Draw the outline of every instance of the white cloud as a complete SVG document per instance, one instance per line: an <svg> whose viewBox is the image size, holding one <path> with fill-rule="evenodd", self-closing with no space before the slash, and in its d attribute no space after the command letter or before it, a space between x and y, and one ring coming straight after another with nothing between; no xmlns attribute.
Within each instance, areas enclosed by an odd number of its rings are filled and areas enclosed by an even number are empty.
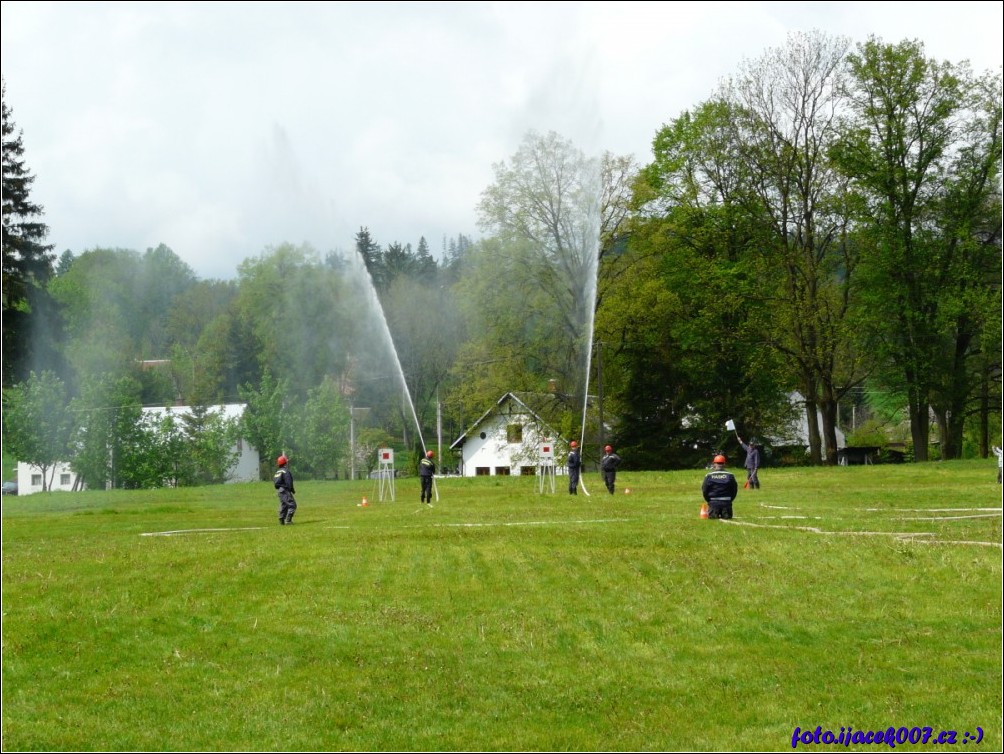
<svg viewBox="0 0 1004 754"><path fill-rule="evenodd" d="M56 252L103 247L143 249L165 243L204 277L232 277L240 261L281 242L309 242L320 250L351 248L360 225L368 227L378 243L416 243L423 235L437 254L444 235L477 235L474 206L492 177L491 165L511 157L527 130L556 131L590 154L605 150L647 161L652 138L661 126L710 95L721 78L736 72L737 63L783 43L789 31L817 29L863 41L870 33L890 42L919 38L930 55L955 62L969 58L977 71L1002 65L1002 3L996 2L911 3L885 2L647 2L373 3L3 2L2 54L8 104L24 137L26 163L36 176L33 198L43 205Z"/></svg>

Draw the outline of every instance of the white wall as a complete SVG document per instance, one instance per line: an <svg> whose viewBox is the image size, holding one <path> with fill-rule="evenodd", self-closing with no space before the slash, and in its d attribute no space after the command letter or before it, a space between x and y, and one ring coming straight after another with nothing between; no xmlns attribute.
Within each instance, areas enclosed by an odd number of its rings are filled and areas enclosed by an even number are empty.
<svg viewBox="0 0 1004 754"><path fill-rule="evenodd" d="M17 462L18 496L27 495L43 491L42 471L38 467L22 462ZM47 481L51 480L49 491L71 491L76 475L66 462L58 462L53 475L53 469L48 469L45 476Z"/></svg>
<svg viewBox="0 0 1004 754"><path fill-rule="evenodd" d="M237 445L238 449L238 458L226 481L229 483L259 481L259 455L256 449L242 439ZM210 407L210 412L214 414L223 414L225 418L235 420L241 418L246 404L236 403ZM178 417L187 415L191 412L191 408L187 406L174 406L172 407L147 407L143 409L144 414L150 414L161 417L169 411L173 416Z"/></svg>
<svg viewBox="0 0 1004 754"><path fill-rule="evenodd" d="M543 441L555 439L543 436L531 415L494 415L488 417L478 426L471 431L462 448L463 476L468 477L476 476L478 467L487 467L490 475L494 476L499 467L509 468L511 475L521 475L521 467L528 466L538 467L540 460L540 448ZM518 424L522 426L522 443L508 443L508 426ZM485 439L481 438L481 433L485 433Z"/></svg>
<svg viewBox="0 0 1004 754"><path fill-rule="evenodd" d="M803 445L808 449L809 445L808 432L808 421L804 398L800 393L794 392L788 397L792 404L798 407L797 415L794 421L787 429L785 437L770 439L774 444L789 445ZM822 426L823 420L821 411L817 410L817 425L820 429L822 452L826 453L826 440L822 433ZM846 446L844 433L838 426L835 431L837 450Z"/></svg>
<svg viewBox="0 0 1004 754"><path fill-rule="evenodd" d="M259 481L259 454L247 441L238 441L238 458L227 479L228 483ZM18 485L18 495L26 495L43 491L41 479L41 469L20 461L17 465ZM71 491L76 476L67 463L59 462L49 491ZM150 414L160 417L169 411L175 416L179 417L190 413L190 406L176 407L148 407L143 409L144 414ZM222 412L227 419L237 419L243 414L244 404L226 404L210 408L213 414ZM38 485L31 482L34 477L39 477ZM64 483L64 476L69 474L69 481Z"/></svg>

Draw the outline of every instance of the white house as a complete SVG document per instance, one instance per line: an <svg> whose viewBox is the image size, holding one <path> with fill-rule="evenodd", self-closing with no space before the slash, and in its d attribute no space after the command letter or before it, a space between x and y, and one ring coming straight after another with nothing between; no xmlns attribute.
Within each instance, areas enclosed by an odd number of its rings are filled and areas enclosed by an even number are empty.
<svg viewBox="0 0 1004 754"><path fill-rule="evenodd" d="M69 491L81 488L81 482L76 474L67 462L57 462L54 469L48 468L45 474L49 489L53 491ZM17 462L18 495L21 496L43 491L43 476L41 468L22 462Z"/></svg>
<svg viewBox="0 0 1004 754"><path fill-rule="evenodd" d="M248 442L239 439L236 446L237 452L237 459L226 482L230 483L255 481L259 481L259 453ZM49 491L70 491L82 488L82 482L67 462L58 462L54 472L50 468L46 475L50 481ZM18 492L19 496L43 491L42 469L21 461L17 463ZM170 407L146 407L142 409L144 416L162 417L169 412L175 416L180 417L191 413L191 406L172 406ZM223 415L227 419L240 419L246 404L224 404L208 408L210 413Z"/></svg>
<svg viewBox="0 0 1004 754"><path fill-rule="evenodd" d="M799 392L794 392L789 395L789 402L800 409L796 414L795 419L782 432L781 436L770 438L771 443L776 446L800 446L808 449L809 445L808 420L804 398ZM826 439L822 432L823 419L822 412L817 409L817 425L820 430L821 450L825 456L826 450ZM836 426L835 433L837 446L836 451L846 446L845 433Z"/></svg>
<svg viewBox="0 0 1004 754"><path fill-rule="evenodd" d="M258 451L242 439L238 439L236 445L237 459L225 483L259 481L259 463L260 459ZM240 403L232 403L209 407L209 413L218 415L222 414L223 418L229 420L239 420L243 414L246 404ZM143 407L144 416L150 415L160 419L169 412L176 417L182 417L190 414L192 409L188 406L172 406L168 407Z"/></svg>
<svg viewBox="0 0 1004 754"><path fill-rule="evenodd" d="M562 439L522 400L510 391L504 395L459 438L450 446L451 450L461 450L460 472L462 476L536 475L541 464L542 449L553 444L567 451L567 443ZM556 470L562 471L564 467L558 466Z"/></svg>

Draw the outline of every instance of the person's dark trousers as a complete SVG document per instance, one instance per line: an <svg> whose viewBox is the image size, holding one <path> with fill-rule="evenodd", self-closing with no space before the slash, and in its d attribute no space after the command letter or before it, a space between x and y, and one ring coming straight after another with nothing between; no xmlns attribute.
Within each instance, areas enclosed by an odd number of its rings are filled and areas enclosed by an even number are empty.
<svg viewBox="0 0 1004 754"><path fill-rule="evenodd" d="M708 519L731 519L733 516L733 505L731 501L717 501L711 500L709 504Z"/></svg>
<svg viewBox="0 0 1004 754"><path fill-rule="evenodd" d="M294 496L287 490L283 489L279 491L280 508L279 506L279 520L280 524L291 524L296 510L297 506Z"/></svg>

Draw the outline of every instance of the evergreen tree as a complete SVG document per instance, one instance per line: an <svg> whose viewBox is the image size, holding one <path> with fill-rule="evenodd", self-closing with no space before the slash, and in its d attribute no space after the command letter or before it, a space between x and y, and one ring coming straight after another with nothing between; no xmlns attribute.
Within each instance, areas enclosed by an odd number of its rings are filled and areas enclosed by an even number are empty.
<svg viewBox="0 0 1004 754"><path fill-rule="evenodd" d="M398 276L411 277L416 267L415 257L409 244L403 245L399 242L393 242L388 245L383 257L384 278L383 280L384 286L389 286Z"/></svg>
<svg viewBox="0 0 1004 754"><path fill-rule="evenodd" d="M378 290L384 288L386 281L386 267L380 246L373 240L368 229L362 226L356 236L356 250L362 258L374 285Z"/></svg>
<svg viewBox="0 0 1004 754"><path fill-rule="evenodd" d="M438 269L436 261L430 253L428 244L424 236L419 239L417 253L415 259L415 272L418 277L425 282L429 283L434 281L436 277Z"/></svg>
<svg viewBox="0 0 1004 754"><path fill-rule="evenodd" d="M23 157L22 131L17 130L6 102L5 80L2 84L2 218L3 222L2 239L3 270L2 277L3 306L2 327L3 354L2 359L3 382L8 384L15 381L29 369L29 317L33 307L41 305L45 295L45 286L52 272L54 256L51 252L52 246L42 243L48 234L48 226L39 221L44 209L31 201L30 192L34 177L26 167Z"/></svg>

